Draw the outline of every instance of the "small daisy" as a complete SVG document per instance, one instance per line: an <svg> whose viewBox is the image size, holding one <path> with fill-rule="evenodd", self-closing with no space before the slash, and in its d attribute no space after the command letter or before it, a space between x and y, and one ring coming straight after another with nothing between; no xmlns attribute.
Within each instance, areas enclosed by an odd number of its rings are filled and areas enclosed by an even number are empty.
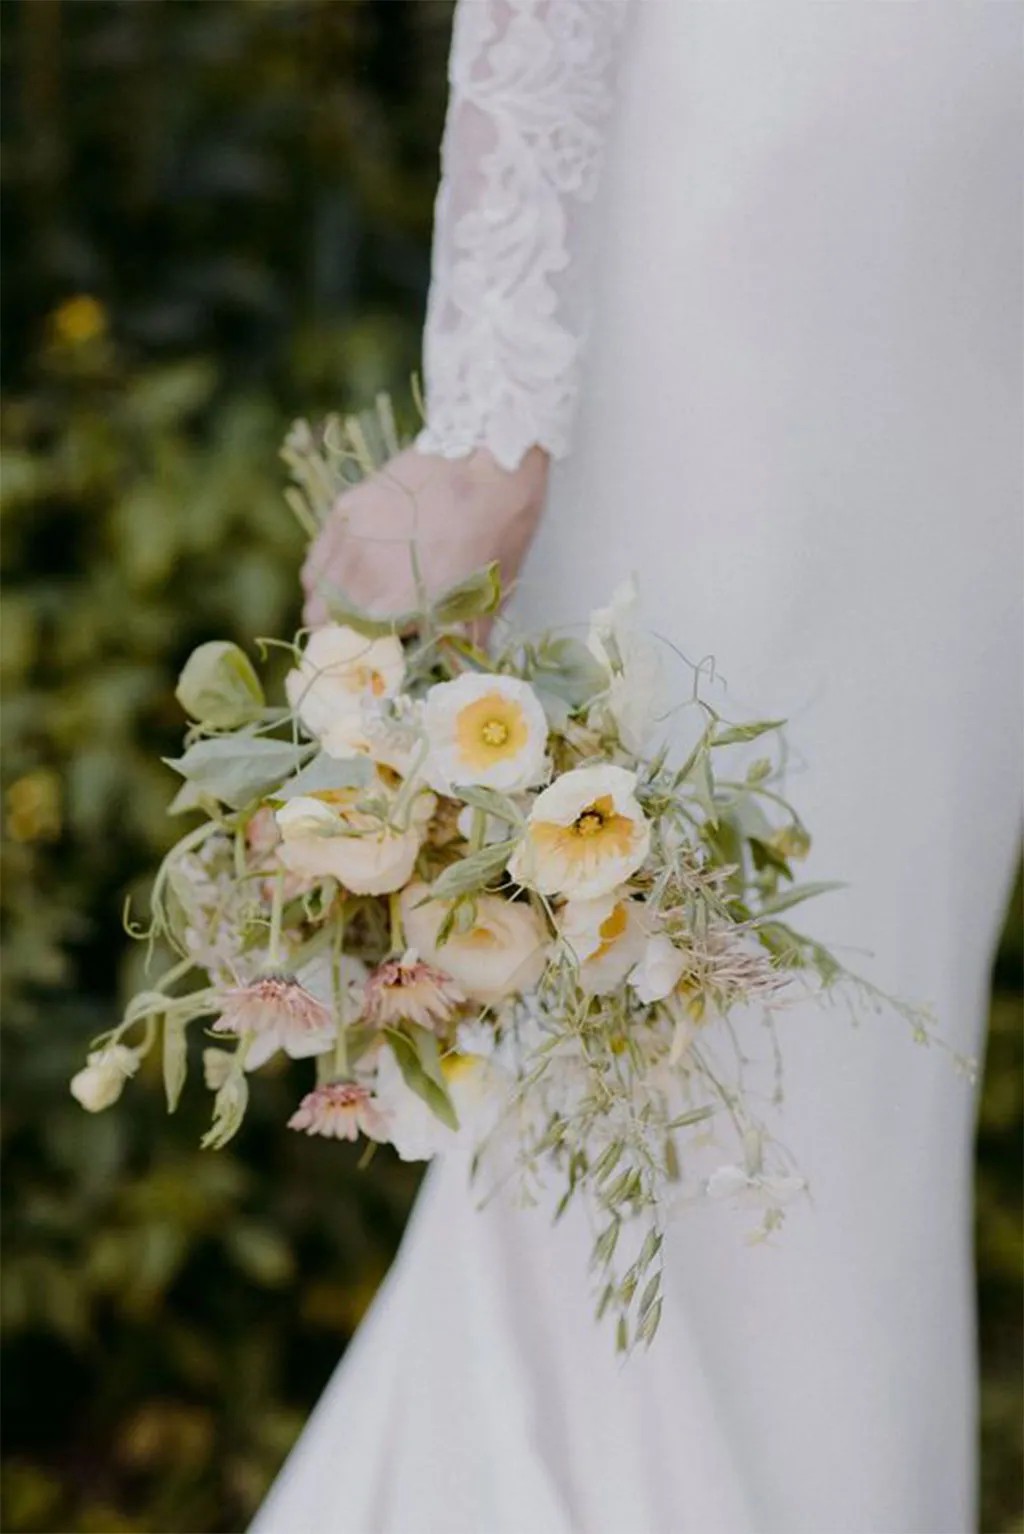
<svg viewBox="0 0 1024 1534"><path fill-rule="evenodd" d="M414 951L410 950L402 959L388 961L378 966L366 981L363 1017L382 1028L401 1021L408 1021L428 1029L447 1023L466 998L459 986L446 972L418 960Z"/></svg>
<svg viewBox="0 0 1024 1534"><path fill-rule="evenodd" d="M307 1134L355 1141L360 1133L373 1140L381 1141L387 1138L386 1120L367 1088L354 1083L335 1082L318 1087L303 1098L299 1107L288 1121L288 1127Z"/></svg>
<svg viewBox="0 0 1024 1534"><path fill-rule="evenodd" d="M255 1069L262 1065L280 1048L295 1060L324 1053L333 1046L336 1031L332 1012L295 978L283 975L269 975L223 993L221 1014L213 1026L214 1032L238 1035L253 1034L246 1057L246 1069Z"/></svg>

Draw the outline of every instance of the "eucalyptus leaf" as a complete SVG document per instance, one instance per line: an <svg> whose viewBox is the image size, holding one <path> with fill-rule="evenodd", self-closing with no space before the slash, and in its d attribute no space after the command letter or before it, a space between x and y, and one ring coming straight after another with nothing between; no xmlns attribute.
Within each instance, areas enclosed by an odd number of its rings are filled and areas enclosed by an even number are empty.
<svg viewBox="0 0 1024 1534"><path fill-rule="evenodd" d="M605 668L582 641L571 637L559 637L547 641L537 649L534 674L539 686L560 699L572 709L580 708L607 689L609 679Z"/></svg>
<svg viewBox="0 0 1024 1534"><path fill-rule="evenodd" d="M510 825L519 826L523 825L523 816L513 802L505 795L493 789L477 785L455 785L454 794L464 803Z"/></svg>
<svg viewBox="0 0 1024 1534"><path fill-rule="evenodd" d="M250 660L237 645L224 641L209 641L194 650L181 672L175 694L186 713L195 720L219 729L235 729L258 718L265 704L263 688Z"/></svg>
<svg viewBox="0 0 1024 1534"><path fill-rule="evenodd" d="M325 791L352 788L363 788L373 780L373 766L368 757L360 755L342 759L333 757L325 752L321 752L294 775L281 784L274 797L284 800Z"/></svg>
<svg viewBox="0 0 1024 1534"><path fill-rule="evenodd" d="M505 867L516 842L511 839L504 842L485 847L448 867L434 880L430 888L432 897L442 899L449 899L481 889L493 880Z"/></svg>
<svg viewBox="0 0 1024 1534"><path fill-rule="evenodd" d="M262 798L296 772L306 752L290 743L257 736L233 735L202 740L190 747L180 759L165 759L167 764L204 792L235 809L241 809L256 799Z"/></svg>
<svg viewBox="0 0 1024 1534"><path fill-rule="evenodd" d="M499 565L495 561L485 568L454 584L445 590L432 604L432 616L438 624L462 623L493 614L500 605L502 592Z"/></svg>
<svg viewBox="0 0 1024 1534"><path fill-rule="evenodd" d="M424 1066L416 1046L412 1039L403 1032L389 1028L384 1031L406 1085L423 1100L439 1120L454 1131L459 1129L458 1119L446 1088L433 1079Z"/></svg>

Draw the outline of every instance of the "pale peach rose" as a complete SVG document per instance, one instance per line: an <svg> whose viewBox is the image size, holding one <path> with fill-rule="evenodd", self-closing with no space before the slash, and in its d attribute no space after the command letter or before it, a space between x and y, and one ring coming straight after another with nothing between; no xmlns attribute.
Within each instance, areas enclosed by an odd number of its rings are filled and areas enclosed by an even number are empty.
<svg viewBox="0 0 1024 1534"><path fill-rule="evenodd" d="M470 999L490 1006L517 992L528 991L538 982L547 961L550 943L545 925L530 905L487 893L474 897L475 923L468 931L454 930L443 945L438 945L439 932L450 907L448 902L429 898L429 886L419 883L411 885L401 895L401 910L407 941L429 963L447 971Z"/></svg>
<svg viewBox="0 0 1024 1534"><path fill-rule="evenodd" d="M344 625L328 624L312 632L297 667L286 675L285 688L289 702L310 734L319 740L340 719L359 710L362 700L394 696L399 692L404 678L405 662L401 641L394 635L371 639Z"/></svg>
<svg viewBox="0 0 1024 1534"><path fill-rule="evenodd" d="M525 834L509 861L509 874L520 883L548 895L560 894L571 899L591 899L608 894L630 877L646 859L650 843L650 826L635 796L635 774L615 765L600 765L575 769L563 774L535 798Z"/></svg>
<svg viewBox="0 0 1024 1534"><path fill-rule="evenodd" d="M414 797L408 827L401 829L358 807L365 799L364 791L356 789L324 790L287 801L275 814L282 837L280 860L294 872L308 878L331 876L353 894L379 895L398 890L410 879L435 804L432 794L421 792ZM395 797L381 785L378 795L393 803Z"/></svg>

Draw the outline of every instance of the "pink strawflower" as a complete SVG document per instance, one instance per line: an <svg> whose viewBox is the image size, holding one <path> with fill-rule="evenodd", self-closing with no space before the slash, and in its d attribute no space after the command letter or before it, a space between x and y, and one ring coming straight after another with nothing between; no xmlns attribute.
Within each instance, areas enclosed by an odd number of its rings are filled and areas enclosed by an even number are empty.
<svg viewBox="0 0 1024 1534"><path fill-rule="evenodd" d="M411 951L399 960L389 960L377 967L366 981L363 1012L363 1018L383 1028L405 1020L429 1029L448 1022L456 1010L465 1003L466 996L450 975L421 961Z"/></svg>
<svg viewBox="0 0 1024 1534"><path fill-rule="evenodd" d="M245 1060L246 1069L255 1069L264 1063L280 1048L293 1058L303 1058L324 1053L334 1045L336 1029L332 1012L295 978L283 975L269 975L243 986L236 987L223 993L221 1014L213 1025L213 1031L237 1035L253 1034Z"/></svg>
<svg viewBox="0 0 1024 1534"><path fill-rule="evenodd" d="M298 1109L288 1121L288 1127L312 1135L355 1141L360 1132L370 1139L381 1141L387 1138L386 1119L368 1090L359 1084L335 1082L318 1087L303 1098Z"/></svg>

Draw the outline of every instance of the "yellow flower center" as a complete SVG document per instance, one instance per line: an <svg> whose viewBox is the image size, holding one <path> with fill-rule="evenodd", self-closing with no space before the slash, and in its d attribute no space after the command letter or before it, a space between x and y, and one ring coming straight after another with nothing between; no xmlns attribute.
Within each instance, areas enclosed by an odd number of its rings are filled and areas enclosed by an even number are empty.
<svg viewBox="0 0 1024 1534"><path fill-rule="evenodd" d="M456 741L460 758L470 769L481 770L504 760L515 758L529 742L529 727L520 704L497 692L484 696L465 706L457 715L455 727Z"/></svg>
<svg viewBox="0 0 1024 1534"><path fill-rule="evenodd" d="M386 688L386 681L380 672L374 668L366 666L354 666L350 672L350 677L353 684L353 690L361 692L369 692L376 697L382 696Z"/></svg>
<svg viewBox="0 0 1024 1534"><path fill-rule="evenodd" d="M624 856L632 849L637 831L634 822L627 817L616 813L611 796L603 796L582 810L569 826L551 822L538 822L532 828L531 837L540 852L564 859L571 867L602 861L607 856Z"/></svg>

